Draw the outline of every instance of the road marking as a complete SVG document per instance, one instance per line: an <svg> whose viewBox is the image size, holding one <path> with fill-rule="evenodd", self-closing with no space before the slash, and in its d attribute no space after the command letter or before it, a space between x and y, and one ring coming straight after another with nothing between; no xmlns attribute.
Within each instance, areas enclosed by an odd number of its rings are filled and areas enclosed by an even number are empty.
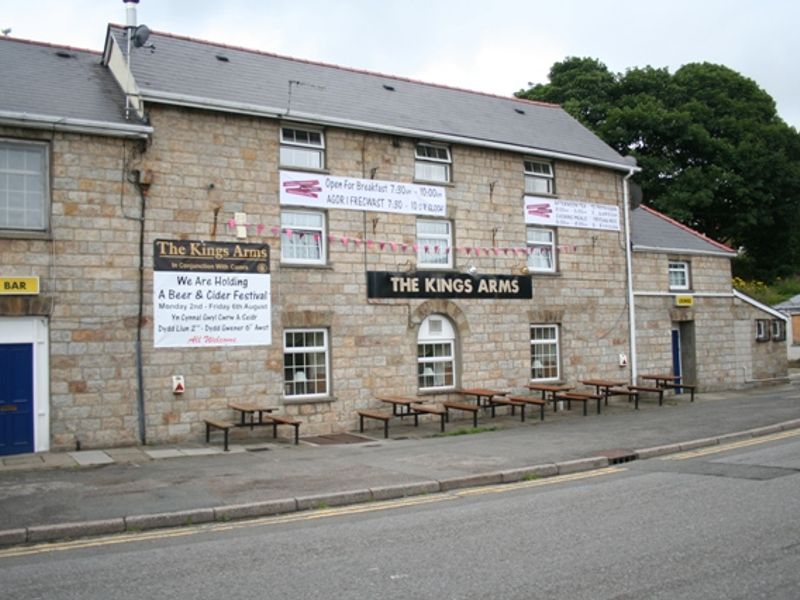
<svg viewBox="0 0 800 600"><path fill-rule="evenodd" d="M721 445L717 445L683 452L667 456L660 457L660 460L684 460L723 452L756 445L788 438L795 436L800 435L800 429L766 435Z"/></svg>
<svg viewBox="0 0 800 600"><path fill-rule="evenodd" d="M0 551L0 559L27 556L57 552L189 536L204 533L226 532L247 527L279 525L302 521L306 521L423 505L455 500L466 497L484 494L505 492L570 482L623 472L626 468L614 467L600 469L527 481L470 488L384 501L369 502L342 507L322 508L279 515L261 517L221 523L217 522L169 529L162 529L143 532L130 532L79 540L38 544L33 546L11 548Z"/></svg>

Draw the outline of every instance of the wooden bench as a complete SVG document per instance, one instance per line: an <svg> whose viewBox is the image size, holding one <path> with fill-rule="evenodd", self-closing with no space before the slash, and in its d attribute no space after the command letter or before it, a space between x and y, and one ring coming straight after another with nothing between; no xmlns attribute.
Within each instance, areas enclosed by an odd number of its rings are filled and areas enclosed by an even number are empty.
<svg viewBox="0 0 800 600"><path fill-rule="evenodd" d="M291 417L283 416L270 415L264 417L264 423L272 424L273 430L273 438L277 438L277 425L289 425L294 427L294 443L296 446L299 442L299 429L301 422L298 420Z"/></svg>
<svg viewBox="0 0 800 600"><path fill-rule="evenodd" d="M645 392L658 394L658 403L660 407L663 403L663 398L664 388L660 387L647 386L637 385L628 385L627 388L632 391L636 393L635 399L636 403L636 407L638 410L638 402L640 393Z"/></svg>
<svg viewBox="0 0 800 600"><path fill-rule="evenodd" d="M662 384L662 387L666 389L681 390L689 390L691 395L690 401L694 403L694 398L696 386L694 384L676 383L667 383Z"/></svg>
<svg viewBox="0 0 800 600"><path fill-rule="evenodd" d="M555 395L554 399L566 401L568 409L571 410L571 401L583 402L583 415L587 416L588 413L587 408L588 401L592 400L596 400L597 404L597 414L601 414L601 404L604 396L596 394L571 392L564 393L560 393Z"/></svg>
<svg viewBox="0 0 800 600"><path fill-rule="evenodd" d="M520 407L521 411L521 421L525 422L525 404L517 401L512 398L508 398L500 396L496 396L489 398L488 405L491 410L491 417L495 419L495 410L497 406L506 406L510 407L512 416L514 416L516 407Z"/></svg>
<svg viewBox="0 0 800 600"><path fill-rule="evenodd" d="M372 410L358 410L357 412L359 416L360 425L359 430L362 434L364 431L364 419L367 418L382 421L384 426L384 438L388 438L389 424L392 414L388 414L383 412Z"/></svg>
<svg viewBox="0 0 800 600"><path fill-rule="evenodd" d="M478 427L477 423L479 408L479 406L462 402L452 401L446 401L441 404L445 410L446 416L445 418L449 420L449 410L457 410L465 412L471 412L473 416L473 425L476 429Z"/></svg>
<svg viewBox="0 0 800 600"><path fill-rule="evenodd" d="M447 419L447 411L437 406L418 404L414 404L409 406L409 407L414 414L415 420L415 426L418 426L418 417L420 413L425 414L429 414L439 416L440 420L440 432L445 432L445 423Z"/></svg>
<svg viewBox="0 0 800 600"><path fill-rule="evenodd" d="M217 429L223 431L224 435L224 451L229 451L229 432L231 428L235 427L235 424L217 419L205 418L204 420L206 428L206 443L210 443L210 435L211 429Z"/></svg>
<svg viewBox="0 0 800 600"><path fill-rule="evenodd" d="M548 400L533 397L529 396L520 396L515 395L511 396L508 396L507 399L516 402L526 405L538 406L540 409L540 420L544 421L545 407ZM524 414L524 407L523 409L523 416Z"/></svg>
<svg viewBox="0 0 800 600"><path fill-rule="evenodd" d="M609 388L605 396L605 405L608 406L608 400L609 396L620 395L627 396L629 403L633 398L635 405L635 409L639 410L638 409L638 392L629 389L619 388Z"/></svg>

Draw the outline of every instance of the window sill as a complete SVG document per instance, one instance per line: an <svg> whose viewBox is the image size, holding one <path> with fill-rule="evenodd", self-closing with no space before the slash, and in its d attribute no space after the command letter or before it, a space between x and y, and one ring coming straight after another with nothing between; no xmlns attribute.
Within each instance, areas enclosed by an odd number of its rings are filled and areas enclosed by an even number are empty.
<svg viewBox="0 0 800 600"><path fill-rule="evenodd" d="M431 181L427 180L413 179L412 183L419 185L428 185L445 187L454 188L456 185L456 183L452 181L445 182L439 181Z"/></svg>
<svg viewBox="0 0 800 600"><path fill-rule="evenodd" d="M282 401L284 405L320 404L331 403L337 401L337 398L332 396L322 396L320 397L283 397Z"/></svg>
<svg viewBox="0 0 800 600"><path fill-rule="evenodd" d="M286 165L279 165L279 170L288 171L292 171L312 173L317 173L321 174L326 175L330 174L330 170L323 168L322 169L309 167L305 167Z"/></svg>
<svg viewBox="0 0 800 600"><path fill-rule="evenodd" d="M305 269L322 270L333 271L334 268L332 264L307 264L295 263L279 262L279 269Z"/></svg>
<svg viewBox="0 0 800 600"><path fill-rule="evenodd" d="M0 229L0 239L34 240L43 240L48 241L52 240L52 233L49 231L31 231L7 229Z"/></svg>
<svg viewBox="0 0 800 600"><path fill-rule="evenodd" d="M529 269L528 275L531 276L553 278L559 278L563 276L561 272L555 271L535 271Z"/></svg>

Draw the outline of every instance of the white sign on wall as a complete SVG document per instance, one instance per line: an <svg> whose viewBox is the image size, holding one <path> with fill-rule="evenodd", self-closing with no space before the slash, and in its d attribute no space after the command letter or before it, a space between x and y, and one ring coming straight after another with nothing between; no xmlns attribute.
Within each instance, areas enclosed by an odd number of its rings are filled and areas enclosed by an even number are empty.
<svg viewBox="0 0 800 600"><path fill-rule="evenodd" d="M280 171L280 189L279 196L281 205L396 213L442 217L446 216L446 195L443 187L348 177L337 177L316 173L308 173L292 171Z"/></svg>
<svg viewBox="0 0 800 600"><path fill-rule="evenodd" d="M153 304L154 342L155 348L174 347L271 346L271 286L269 270L269 246L265 244L250 244L205 242L181 240L157 240L154 244Z"/></svg>
<svg viewBox="0 0 800 600"><path fill-rule="evenodd" d="M620 230L619 208L615 205L599 204L571 200L525 196L524 203L525 223L530 224L593 229L616 231Z"/></svg>

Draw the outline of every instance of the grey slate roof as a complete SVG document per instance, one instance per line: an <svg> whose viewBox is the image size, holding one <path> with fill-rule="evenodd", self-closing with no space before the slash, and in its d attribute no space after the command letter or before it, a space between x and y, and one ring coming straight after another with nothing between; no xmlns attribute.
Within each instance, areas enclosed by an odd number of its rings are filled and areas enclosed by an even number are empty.
<svg viewBox="0 0 800 600"><path fill-rule="evenodd" d="M783 311L794 313L800 312L800 294L799 294L791 298L773 306L773 308Z"/></svg>
<svg viewBox="0 0 800 600"><path fill-rule="evenodd" d="M362 123L374 129L397 128L428 133L431 137L450 136L524 147L533 154L537 149L611 163L627 170L629 166L621 156L558 106L490 95L280 56L154 32L149 39L156 47L133 49L131 70L145 100L168 102L178 96L201 98L219 104L239 104L276 110L281 115L319 115L322 122ZM109 31L125 53L127 45L125 29L111 25ZM220 61L217 56L227 57L227 62Z"/></svg>
<svg viewBox="0 0 800 600"><path fill-rule="evenodd" d="M128 126L132 123L124 118L124 97L112 75L102 63L100 54L89 51L5 37L0 37L0 71L2 78L0 85L0 114L14 113Z"/></svg>
<svg viewBox="0 0 800 600"><path fill-rule="evenodd" d="M639 249L652 249L665 251L695 253L736 256L736 252L727 246L711 239L691 229L648 207L642 205L631 211L631 236L634 250Z"/></svg>

